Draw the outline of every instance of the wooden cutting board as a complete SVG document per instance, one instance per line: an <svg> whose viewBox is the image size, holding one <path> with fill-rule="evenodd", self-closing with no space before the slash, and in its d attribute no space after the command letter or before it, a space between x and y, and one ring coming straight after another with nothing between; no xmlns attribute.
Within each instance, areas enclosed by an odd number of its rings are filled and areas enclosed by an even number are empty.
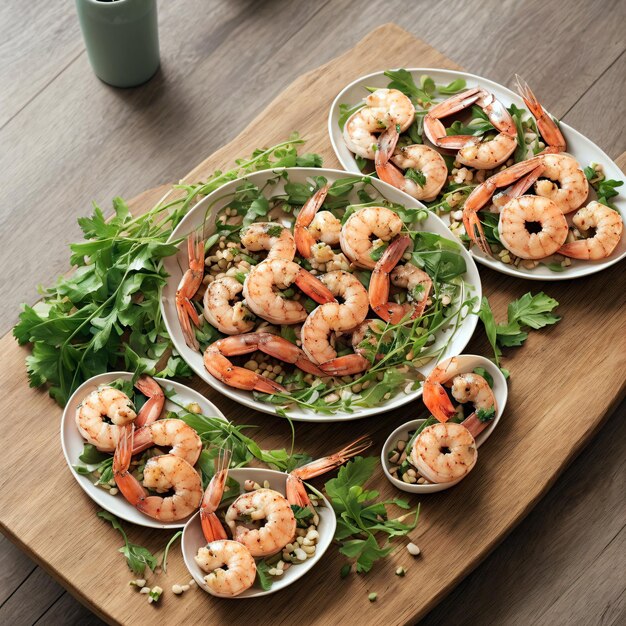
<svg viewBox="0 0 626 626"><path fill-rule="evenodd" d="M532 288L533 293L543 289L560 302L561 323L547 330L532 333L524 347L507 352L505 362L511 373L509 403L497 431L481 452L478 467L459 485L449 491L412 500L423 505L419 524L410 538L421 547L422 556L414 560L402 546L366 576L338 577L344 560L332 546L314 570L287 590L266 598L237 602L213 599L197 589L178 598L169 591L172 584L190 580L178 548L171 554L167 575L149 577L149 584L159 584L167 591L157 608L127 585L132 576L118 552L121 537L96 516L97 508L78 487L64 461L59 440L60 409L42 390L29 390L23 362L29 351L18 346L9 334L0 341L3 358L2 397L3 453L0 468L0 529L97 614L111 623L146 624L156 619L166 624L220 622L254 624L262 621L312 623L412 623L434 606L457 582L473 569L532 508L576 455L623 396L626 365L626 294L623 263L595 276L566 282L543 284L516 280L480 267L484 290L499 320L505 318L507 303ZM191 182L202 180L213 170L229 167L235 158L247 155L257 147L277 143L297 129L308 139L306 150L322 153L326 167L339 167L327 137L326 120L331 101L343 86L363 74L392 67L413 66L460 68L439 53L392 24L380 27L344 55L303 76L276 98L240 135L193 170L186 179ZM422 409L420 401L390 413L341 425L296 424L298 448L323 456L360 433L372 433L377 455L387 434ZM266 448L285 447L290 439L286 423L236 405L197 379L191 384L218 405L233 422L259 425L255 435ZM161 550L171 533L128 527L130 539L153 550ZM136 213L147 210L159 199L167 185L144 193L130 203ZM386 498L399 495L379 471L372 483ZM466 351L488 354L486 341L480 329ZM405 578L398 578L393 573L400 564L408 570ZM375 590L379 600L370 604L367 595ZM626 153L618 162L625 169Z"/></svg>

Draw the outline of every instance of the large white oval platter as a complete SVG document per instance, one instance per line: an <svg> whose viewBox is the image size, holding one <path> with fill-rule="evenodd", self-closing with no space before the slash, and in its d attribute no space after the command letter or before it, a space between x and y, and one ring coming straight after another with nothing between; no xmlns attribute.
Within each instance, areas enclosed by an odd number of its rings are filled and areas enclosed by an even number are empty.
<svg viewBox="0 0 626 626"><path fill-rule="evenodd" d="M269 595L287 587L310 571L322 557L332 542L336 528L336 518L333 510L328 500L322 495L324 506L318 506L316 510L320 519L318 527L319 537L314 556L302 563L295 564L288 568L281 577L276 577L270 589L266 591L254 586L239 595L228 599L241 599ZM185 563L190 573L199 586L208 593L208 589L204 577L206 573L201 570L194 559L199 549L207 544L202 531L199 512L188 521L183 532L181 547ZM234 479L240 484L241 492L245 493L243 487L244 482L249 479L261 484L268 480L270 488L284 495L286 487L287 474L273 470L258 468L237 468L229 471L229 477Z"/></svg>
<svg viewBox="0 0 626 626"><path fill-rule="evenodd" d="M82 452L85 441L78 430L75 421L75 414L78 406L86 396L98 387L120 378L131 381L133 374L128 372L110 372L93 377L82 384L74 393L64 409L61 425L61 442L64 455L70 470L80 486L91 499L98 505L121 519L141 526L162 529L183 528L188 518L174 522L164 523L142 514L119 493L113 496L106 490L93 484L91 477L78 474L72 466L83 464L78 458ZM162 388L175 391L176 399L182 404L198 403L204 415L227 420L219 409L198 392L180 383L160 378L155 378ZM165 410L177 411L181 408L166 399Z"/></svg>
<svg viewBox="0 0 626 626"><path fill-rule="evenodd" d="M179 254L164 258L164 266L170 276L163 290L161 305L165 324L176 349L195 372L221 394L247 407L275 415L276 409L270 404L256 401L251 392L232 388L219 381L209 374L203 364L202 354L189 348L185 343L178 319L175 304L176 291L188 262L186 240L179 245ZM170 241L181 240L205 223L204 236L214 233L216 213L227 204L233 191L241 184L242 178L227 184L213 192L197 203L173 232ZM292 420L319 422L354 420L387 411L413 401L421 395L421 389L408 394L400 393L382 405L370 408L355 407L352 413L321 415L309 410L295 409L287 411ZM477 322L477 316L471 312L461 324L441 357L442 359L462 352L472 335ZM342 171L322 168L289 168L289 181L305 183L310 176L325 176L330 183L352 175ZM460 250L466 263L467 270L464 278L468 286L461 295L462 299L475 296L480 300L482 292L479 274L473 259L461 245ZM409 207L422 207L421 203L388 184L372 178L373 185L384 198ZM429 211L427 219L421 224L420 230L433 232L454 241L454 237L441 219ZM244 177L261 188L268 178L276 179L276 170L264 170ZM284 183L282 178L272 189L272 195L281 193ZM436 364L432 362L419 370L425 377ZM444 336L438 336L433 348L443 345Z"/></svg>
<svg viewBox="0 0 626 626"><path fill-rule="evenodd" d="M608 258L597 261L577 261L572 258L572 265L561 272L554 272L542 264L531 270L506 264L486 255L475 246L471 247L471 254L478 262L499 272L520 278L553 281L570 279L593 274L614 264L626 257L626 232L622 237L617 247ZM353 155L345 144L338 124L340 104L356 105L368 93L365 87L387 87L390 81L381 71L358 78L344 88L334 100L329 113L328 128L331 143L337 157L344 168L351 173L361 173ZM626 180L624 173L602 149L566 123L560 121L560 126L567 143L567 151L578 160L583 168L593 162L602 164L607 179ZM407 68L418 85L420 76L427 73L437 84L448 84L458 78L466 79L468 89L479 85L489 89L508 108L512 103L519 107L527 108L520 96L504 86L479 76L459 71L430 68ZM612 199L626 222L626 185L618 189L620 195ZM444 222L449 223L449 216L444 216ZM536 93L537 97L541 100L541 93Z"/></svg>

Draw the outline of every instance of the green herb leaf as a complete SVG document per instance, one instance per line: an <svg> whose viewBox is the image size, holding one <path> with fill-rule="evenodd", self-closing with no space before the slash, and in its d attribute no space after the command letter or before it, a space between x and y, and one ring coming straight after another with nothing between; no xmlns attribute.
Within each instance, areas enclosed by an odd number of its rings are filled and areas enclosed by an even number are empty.
<svg viewBox="0 0 626 626"><path fill-rule="evenodd" d="M481 408L476 412L477 419L482 422L488 422L494 419L495 415L495 409L493 406L487 409Z"/></svg>
<svg viewBox="0 0 626 626"><path fill-rule="evenodd" d="M422 171L412 168L408 168L404 173L404 177L414 182L422 188L426 185L426 177Z"/></svg>
<svg viewBox="0 0 626 626"><path fill-rule="evenodd" d="M452 95L457 93L461 91L466 88L466 81L463 79L457 79L444 86L438 86L437 89L440 94L447 95Z"/></svg>
<svg viewBox="0 0 626 626"><path fill-rule="evenodd" d="M269 575L268 570L269 572L270 567L265 560L260 560L262 561L257 561L256 568L257 573L255 582L262 590L267 591L272 588L273 581L273 577Z"/></svg>

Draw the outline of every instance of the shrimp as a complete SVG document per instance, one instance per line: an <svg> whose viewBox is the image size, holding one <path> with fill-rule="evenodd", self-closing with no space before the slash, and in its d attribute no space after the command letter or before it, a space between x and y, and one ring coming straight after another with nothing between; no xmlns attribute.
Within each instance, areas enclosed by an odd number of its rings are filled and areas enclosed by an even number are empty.
<svg viewBox="0 0 626 626"><path fill-rule="evenodd" d="M518 163L496 173L475 188L466 200L463 209L463 221L465 230L471 241L475 244L487 255L491 255L491 249L485 237L478 213L492 198L497 189L513 185L512 189L505 194L507 201L519 195L523 194L531 183L538 178L539 174L543 171L543 161L546 155L541 155Z"/></svg>
<svg viewBox="0 0 626 626"><path fill-rule="evenodd" d="M512 200L501 209L498 230L502 244L508 250L522 259L544 259L559 250L567 238L568 229L565 217L557 205L551 200L537 196L522 196ZM537 227L531 231L529 227Z"/></svg>
<svg viewBox="0 0 626 626"><path fill-rule="evenodd" d="M163 410L165 400L165 396L163 390L157 382L151 377L144 374L139 377L134 386L144 395L148 398L140 410L134 423L136 428L149 425L155 422L160 416Z"/></svg>
<svg viewBox="0 0 626 626"><path fill-rule="evenodd" d="M134 434L132 454L135 455L152 446L166 447L170 448L170 454L182 458L192 466L197 462L202 448L202 442L196 431L182 420L178 419L162 419L136 430Z"/></svg>
<svg viewBox="0 0 626 626"><path fill-rule="evenodd" d="M134 506L141 512L162 522L170 522L184 519L198 508L202 499L202 484L198 472L184 459L172 454L156 456L148 460L143 471L143 486L129 471L132 454L134 426L131 424L124 427L114 454L113 467L113 476L118 487L128 502ZM149 495L148 489L161 493L173 491L173 494L166 497Z"/></svg>
<svg viewBox="0 0 626 626"><path fill-rule="evenodd" d="M341 230L340 243L342 250L354 265L364 268L373 269L377 262L371 257L371 253L377 243L389 241L401 232L402 226L402 220L396 213L386 207L365 207L354 212L348 217ZM371 241L376 238L380 241Z"/></svg>
<svg viewBox="0 0 626 626"><path fill-rule="evenodd" d="M385 251L373 270L369 286L369 301L372 308L379 317L389 323L396 324L410 314L410 319L414 319L422 315L427 304L428 298L432 284L432 280L428 274L411 264L396 267L410 243L410 237L402 236L392 242ZM394 285L408 290L408 302L404 304L399 304L389 300L390 278Z"/></svg>
<svg viewBox="0 0 626 626"><path fill-rule="evenodd" d="M429 141L438 147L458 150L456 159L465 165L481 169L492 169L507 161L517 146L517 132L515 124L510 114L501 102L492 93L477 87L452 96L446 100L430 108L424 119L424 132ZM486 114L490 122L499 133L492 139L483 142L480 137L461 135L446 135L446 130L441 119L465 109L473 104L479 106Z"/></svg>
<svg viewBox="0 0 626 626"><path fill-rule="evenodd" d="M175 300L178 317L186 344L193 350L199 350L199 345L192 324L199 328L201 325L199 317L191 299L197 292L202 282L204 274L204 243L198 233L192 233L188 238L188 251L189 267L183 275L176 292Z"/></svg>
<svg viewBox="0 0 626 626"><path fill-rule="evenodd" d="M472 402L476 411L464 421L470 420L477 410L481 409L485 410L497 409L495 397L491 388L485 378L472 372L462 372L457 357L451 357L435 367L425 380L423 386L423 402L433 416L441 422L446 422L457 413L455 408L446 391L444 385L450 384L453 398L460 403ZM474 432L472 436L476 436L479 432Z"/></svg>
<svg viewBox="0 0 626 626"><path fill-rule="evenodd" d="M327 195L329 186L325 185L312 196L307 201L299 212L294 227L294 236L298 252L303 258L311 258L312 254L311 248L316 242L320 241L331 246L338 244L341 230L341 222L329 211L318 212Z"/></svg>
<svg viewBox="0 0 626 626"><path fill-rule="evenodd" d="M544 154L543 159L544 170L541 177L534 185L536 195L546 197L555 202L562 212L566 214L575 210L581 206L587 198L589 190L589 185L586 177L578 162L574 158L564 154Z"/></svg>
<svg viewBox="0 0 626 626"><path fill-rule="evenodd" d="M129 397L121 391L105 384L92 392L78 406L75 417L77 427L84 439L99 450L105 452L114 452L119 439L119 427L130 423L137 418L132 402ZM105 416L109 418L111 424L103 420Z"/></svg>
<svg viewBox="0 0 626 626"><path fill-rule="evenodd" d="M444 159L437 151L425 145L417 144L403 147L394 153L399 136L397 128L391 125L380 137L375 157L376 169L379 178L419 200L429 201L434 200L447 180L448 170ZM416 177L407 177L408 172L413 172ZM420 175L424 182L418 182Z"/></svg>
<svg viewBox="0 0 626 626"><path fill-rule="evenodd" d="M364 99L366 106L352 114L345 124L343 132L344 141L349 149L357 155L370 160L374 160L377 141L376 135L391 126L399 126L401 132L406 131L413 122L415 117L415 109L410 99L397 89L378 89Z"/></svg>
<svg viewBox="0 0 626 626"><path fill-rule="evenodd" d="M551 116L545 111L526 82L520 76L516 74L517 89L529 110L535 119L538 130L547 145L543 153L558 152L564 152L566 149L566 141L558 126Z"/></svg>
<svg viewBox="0 0 626 626"><path fill-rule="evenodd" d="M312 274L294 262L283 259L273 259L264 261L253 267L245 279L243 291L247 306L258 316L274 324L296 324L304 321L307 316L307 311L299 301L287 299L278 291L288 289L293 283L297 286L306 294L318 303L330 302L334 300L331 292Z"/></svg>
<svg viewBox="0 0 626 626"><path fill-rule="evenodd" d="M199 567L208 574L204 578L210 594L221 597L234 597L253 586L256 576L256 564L249 550L239 542L227 539L226 532L215 512L219 506L224 491L230 459L230 453L220 453L216 462L216 471L205 492L200 509L200 516L203 533L208 545L200 548L194 558Z"/></svg>
<svg viewBox="0 0 626 626"><path fill-rule="evenodd" d="M296 522L293 511L289 502L283 495L271 489L259 489L241 495L231 504L226 513L225 520L231 531L234 540L240 542L249 550L253 557L262 557L274 554L280 550L292 540L295 534Z"/></svg>
<svg viewBox="0 0 626 626"><path fill-rule="evenodd" d="M290 504L313 510L312 504L306 490L303 481L323 474L342 465L351 458L367 450L373 443L365 436L361 436L336 453L331 455L311 462L294 470L288 475L286 483L286 497Z"/></svg>
<svg viewBox="0 0 626 626"><path fill-rule="evenodd" d="M233 335L251 331L254 326L254 316L242 301L237 301L237 297L243 290L243 286L234 276L225 276L210 283L207 288L204 295L204 316L208 322L224 334Z"/></svg>
<svg viewBox="0 0 626 626"><path fill-rule="evenodd" d="M411 449L409 459L427 481L434 483L446 483L461 479L469 473L476 463L478 454L475 439L466 427L457 423L437 423L426 428L418 435Z"/></svg>
<svg viewBox="0 0 626 626"><path fill-rule="evenodd" d="M323 371L335 375L345 375L357 373L369 368L370 362L360 354L355 354L337 357L337 352L329 341L332 331L346 331L360 325L367 316L369 307L367 291L356 276L347 272L339 270L322 275L320 279L329 289L334 296L342 299L342 303L332 302L320 305L308 316L302 327L301 336L303 350L312 362L318 363Z"/></svg>
<svg viewBox="0 0 626 626"><path fill-rule="evenodd" d="M296 251L296 245L292 234L290 230L277 223L269 222L256 222L251 224L246 228L242 230L240 239L245 248L251 251L257 251L264 250L268 252L267 259L284 259L290 261L294 259Z"/></svg>
<svg viewBox="0 0 626 626"><path fill-rule="evenodd" d="M596 201L593 201L586 206L577 210L572 219L573 223L580 232L595 230L594 236L564 244L558 251L559 254L577 259L596 260L608 257L619 243L623 229L623 221L620 213Z"/></svg>
<svg viewBox="0 0 626 626"><path fill-rule="evenodd" d="M204 354L204 365L211 375L227 385L244 390L254 390L270 394L287 391L283 386L266 377L256 373L251 370L233 365L227 357L232 356L246 354L259 350L281 360L292 364L306 372L323 377L327 375L308 359L302 350L282 337L268 333L258 332L229 337L217 341L208 346Z"/></svg>

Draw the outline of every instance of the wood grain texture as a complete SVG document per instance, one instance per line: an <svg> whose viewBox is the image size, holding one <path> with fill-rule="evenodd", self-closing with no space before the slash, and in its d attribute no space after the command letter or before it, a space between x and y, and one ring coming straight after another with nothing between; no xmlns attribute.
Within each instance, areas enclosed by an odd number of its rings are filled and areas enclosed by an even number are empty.
<svg viewBox="0 0 626 626"><path fill-rule="evenodd" d="M299 612L310 622L328 620L349 622L357 613L385 623L411 622L428 610L486 554L529 510L598 427L623 392L623 380L610 374L624 369L626 321L619 311L626 301L623 288L609 301L600 296L612 286L624 282L618 267L596 276L550 287L550 293L561 302L564 319L555 329L531 335L524 349L512 352L506 363L513 373L509 408L497 431L498 446L490 446L481 457L481 464L458 488L423 500L423 515L413 537L423 549L423 558L414 561L403 549L367 577L353 577L340 584L337 577L341 561L334 551L327 553L316 570L291 588L301 600ZM0 512L3 531L31 553L89 606L111 621L145 623L154 618L154 609L132 597L121 559L112 559L120 539L95 516L95 506L76 488L58 447L58 410L44 393L27 390L22 360L27 351L17 348L9 336L0 341L7 375L0 384L15 419L7 425L7 436L20 443L2 461L0 497L11 505ZM297 80L278 101L258 117L236 140L216 153L190 175L195 180L261 144L269 144L286 136L294 128L300 128L310 139L307 149L321 151L328 166L335 165L325 134L326 107L350 74L355 76L378 66L402 65L407 55L425 65L451 66L445 58L394 26L381 28L348 53L332 63ZM279 605L270 598L246 602L236 618L232 613L231 604L206 598L201 592L185 599L185 622L192 624L211 618L244 623L271 612L277 622L294 617L289 603ZM266 447L283 446L288 434L287 426L232 404L198 381L195 386L217 403L233 421L259 424L258 437ZM60 495L51 502L45 520L29 514L29 503L13 494L36 492L40 477L19 469L26 457L45 459L49 491ZM314 454L328 452L328 438L338 443L348 440L356 425L341 426L298 425L298 445ZM529 286L481 268L486 292L497 316L504 316L507 302L525 292ZM372 432L379 447L386 434L420 407L416 405L358 423L358 429ZM26 452L19 433L22 421L40 413L51 416ZM131 539L155 549L166 541L162 533L131 528ZM187 578L180 556L171 563L167 577L158 581L164 588ZM168 594L159 610L159 617L168 623L177 621L179 599ZM319 105L315 113L303 120L303 108L284 104L316 98ZM571 352L580 335L593 339L594 353ZM564 382L561 368L536 367L547 358L556 363L567 363L570 376ZM584 374L595 395L576 393L578 379ZM412 573L399 583L392 571L401 563ZM381 476L374 482L388 497L395 493ZM486 345L480 334L470 345L468 351L483 351ZM598 315L615 334L601 333L595 320ZM380 594L375 605L366 600L370 589ZM54 528L57 541L49 542L49 528ZM103 575L107 581L106 589L99 582ZM574 420L557 419L574 414ZM565 390L555 397L554 389Z"/></svg>

